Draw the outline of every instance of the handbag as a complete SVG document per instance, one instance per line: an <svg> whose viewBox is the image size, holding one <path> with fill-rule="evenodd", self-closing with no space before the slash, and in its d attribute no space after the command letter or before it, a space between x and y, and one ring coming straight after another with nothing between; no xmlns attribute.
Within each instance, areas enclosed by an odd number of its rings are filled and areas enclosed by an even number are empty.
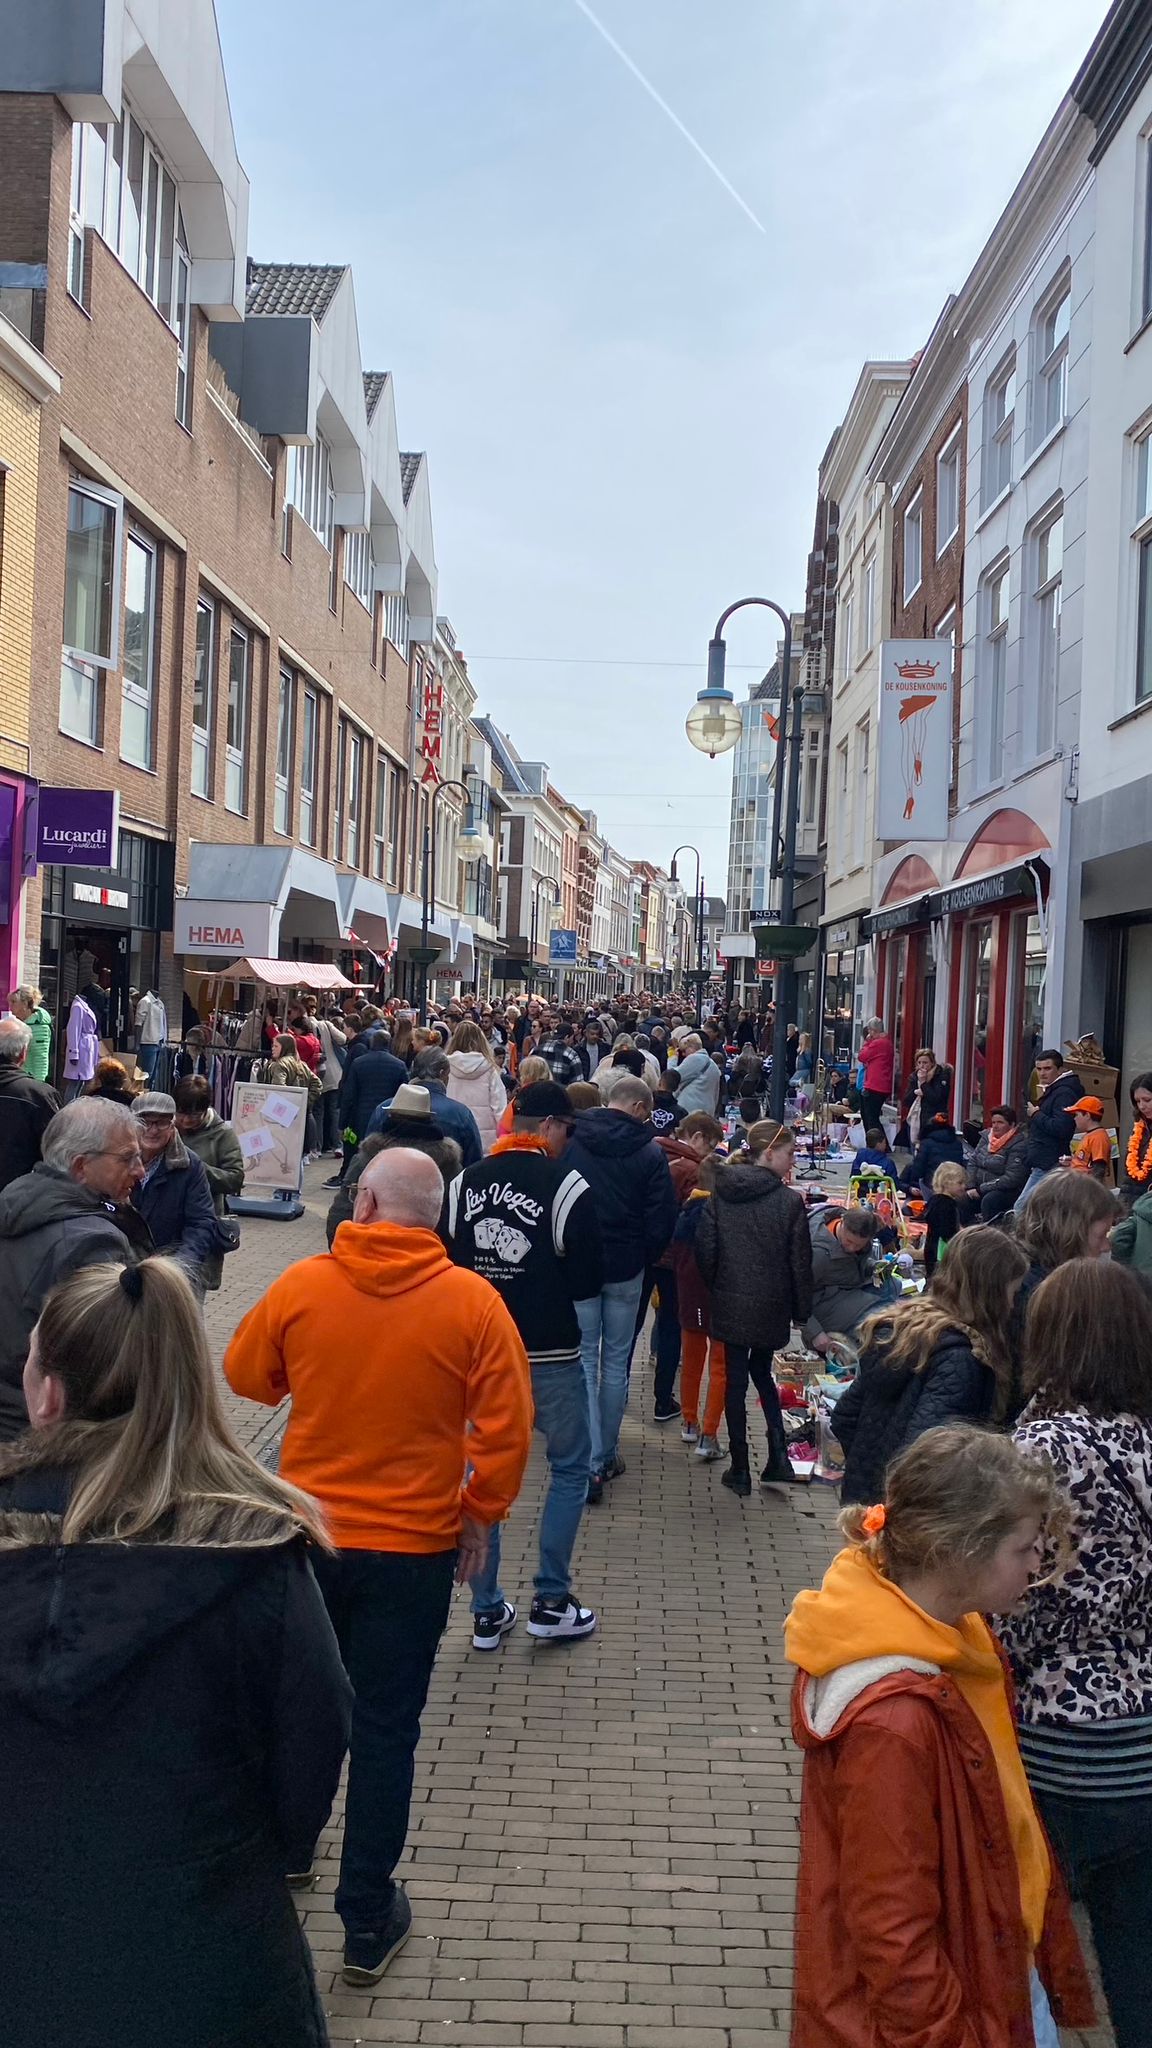
<svg viewBox="0 0 1152 2048"><path fill-rule="evenodd" d="M239 1249L241 1241L241 1231L239 1221L233 1216L229 1214L216 1217L216 1236L215 1251L224 1256Z"/></svg>

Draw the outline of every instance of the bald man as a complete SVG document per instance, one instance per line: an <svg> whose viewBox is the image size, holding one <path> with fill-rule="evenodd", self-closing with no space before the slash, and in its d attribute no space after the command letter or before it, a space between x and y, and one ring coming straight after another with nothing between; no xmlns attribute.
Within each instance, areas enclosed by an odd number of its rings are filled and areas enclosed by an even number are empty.
<svg viewBox="0 0 1152 2048"><path fill-rule="evenodd" d="M359 1986L377 1981L410 1936L412 1909L394 1874L405 1843L419 1723L453 1587L484 1569L490 1529L506 1516L519 1490L530 1445L533 1411L528 1360L514 1321L488 1281L451 1263L437 1234L444 1187L438 1166L422 1152L391 1148L372 1158L361 1176L352 1220L337 1228L330 1253L302 1261L282 1273L237 1329L225 1358L224 1370L235 1393L270 1405L293 1399L279 1463L281 1475L321 1501L336 1551L312 1558L355 1692L341 1872L335 1903L345 1927L344 1979ZM311 1884L313 1843L288 1845L290 1881L300 1889Z"/></svg>

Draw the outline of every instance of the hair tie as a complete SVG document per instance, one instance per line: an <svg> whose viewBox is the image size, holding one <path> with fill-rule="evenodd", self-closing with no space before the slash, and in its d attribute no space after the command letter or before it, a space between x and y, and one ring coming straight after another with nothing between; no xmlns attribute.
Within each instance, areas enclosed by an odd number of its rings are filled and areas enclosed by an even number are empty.
<svg viewBox="0 0 1152 2048"><path fill-rule="evenodd" d="M877 1504L868 1508L863 1518L862 1527L869 1536L874 1536L878 1534L885 1528L887 1518L885 1505Z"/></svg>
<svg viewBox="0 0 1152 2048"><path fill-rule="evenodd" d="M122 1268L119 1277L119 1284L126 1296L135 1304L141 1300L143 1291L142 1269L140 1265L129 1265Z"/></svg>

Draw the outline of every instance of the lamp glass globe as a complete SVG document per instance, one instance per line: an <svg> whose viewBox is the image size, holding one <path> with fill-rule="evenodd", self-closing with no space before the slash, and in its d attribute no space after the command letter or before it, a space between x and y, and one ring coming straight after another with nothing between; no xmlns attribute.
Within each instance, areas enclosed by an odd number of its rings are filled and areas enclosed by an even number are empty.
<svg viewBox="0 0 1152 2048"><path fill-rule="evenodd" d="M730 700L702 697L693 706L687 717L685 728L687 736L692 745L712 758L735 747L742 732L742 718L740 709Z"/></svg>

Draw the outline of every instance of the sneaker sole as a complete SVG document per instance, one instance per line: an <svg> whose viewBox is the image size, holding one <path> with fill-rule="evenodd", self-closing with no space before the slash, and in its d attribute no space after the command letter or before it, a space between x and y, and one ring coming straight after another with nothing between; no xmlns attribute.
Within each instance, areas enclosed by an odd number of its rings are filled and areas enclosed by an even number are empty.
<svg viewBox="0 0 1152 2048"><path fill-rule="evenodd" d="M558 1641L583 1639L594 1632L599 1622L596 1617L588 1626L556 1628L550 1626L529 1621L526 1626L527 1633L537 1640Z"/></svg>
<svg viewBox="0 0 1152 2048"><path fill-rule="evenodd" d="M496 1635L490 1638L480 1638L473 1636L471 1645L474 1650L481 1653L487 1653L495 1650L516 1627L516 1616L504 1625Z"/></svg>
<svg viewBox="0 0 1152 2048"><path fill-rule="evenodd" d="M409 1926L397 1939L386 1953L380 1963L370 1969L354 1965L344 1964L342 1970L343 1981L351 1985L362 1986L376 1983L385 1974L391 1962L409 1941L413 1929Z"/></svg>

